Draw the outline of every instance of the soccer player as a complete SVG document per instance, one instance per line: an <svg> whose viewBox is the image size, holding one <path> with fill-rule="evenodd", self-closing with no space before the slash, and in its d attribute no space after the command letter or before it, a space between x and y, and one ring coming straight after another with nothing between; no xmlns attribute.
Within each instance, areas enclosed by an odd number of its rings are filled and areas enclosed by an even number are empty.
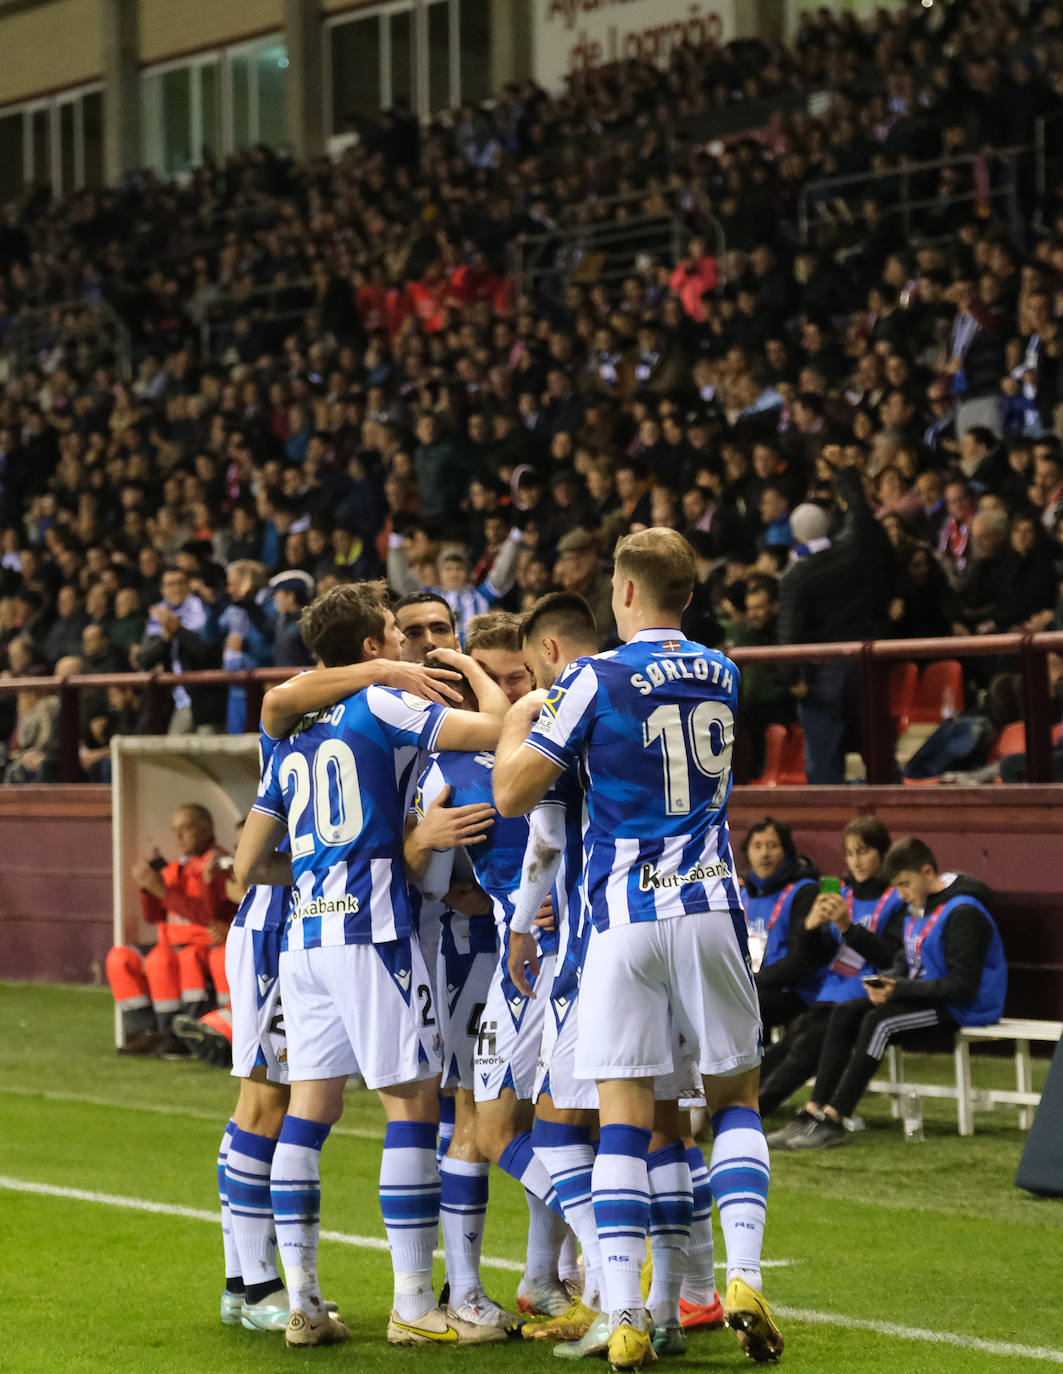
<svg viewBox="0 0 1063 1374"><path fill-rule="evenodd" d="M616 547L612 604L623 648L572 664L548 694L535 693L509 710L497 752L494 779L495 806L502 817L528 813L572 761L580 760L588 778L585 889L592 922L579 998L576 1074L597 1081L601 1132L591 1181L611 1333L607 1354L614 1368L636 1368L654 1357L639 1285L649 1218L647 1158L654 1118L654 1078L672 1071L672 1024L695 1052L713 1122L712 1182L727 1246L728 1283L724 1310L746 1353L756 1360L777 1360L783 1340L761 1295L760 1261L769 1170L768 1153L756 1104L761 1028L726 820L738 687L738 670L724 655L684 639L679 624L695 583L694 556L689 544L673 530L655 528L628 536Z"/></svg>
<svg viewBox="0 0 1063 1374"><path fill-rule="evenodd" d="M412 910L401 865L406 770L423 748L483 749L495 743L501 697L488 682L477 715L376 686L301 720L295 732L275 748L236 855L237 882L295 883L280 961L292 1093L271 1168L271 1195L291 1306L285 1339L291 1347L327 1344L348 1340L351 1332L324 1308L317 1280L321 1147L342 1112L344 1083L353 1072L378 1091L388 1119L380 1177L381 1203L395 1271L395 1295L387 1339L397 1345L481 1339L479 1332L436 1303L431 1281L432 1253L439 1225L439 1186L435 1155L440 1061L429 979L413 934ZM398 658L403 637L376 587L343 585L320 597L309 609L303 633L307 648L327 667L378 656ZM286 829L291 842L291 860L275 856L275 845Z"/></svg>
<svg viewBox="0 0 1063 1374"><path fill-rule="evenodd" d="M508 927L528 837L528 822L522 818L494 825L489 836L467 851L477 880L491 899L501 947L482 1005L473 1064L478 1148L525 1187L530 1216L527 1264L517 1296L522 1312L555 1316L569 1307L572 1300L558 1278L557 1263L566 1230L548 1173L534 1155L530 1137L532 1096L545 1006L519 993L509 980L506 953ZM493 612L472 620L467 637L468 654L500 685L510 703L520 699L532 684L520 647L519 620L506 612ZM445 794L456 804L490 803L493 756L485 751L473 756L441 753L426 771L419 786L419 811L421 816ZM432 855L420 827L407 836L406 855L409 868L426 893L439 895L451 882L453 853ZM547 965L540 975L548 987L556 945L556 931L543 934L541 950Z"/></svg>
<svg viewBox="0 0 1063 1374"><path fill-rule="evenodd" d="M240 1082L238 1102L224 1133L218 1159L218 1183L222 1210L226 1284L221 1301L222 1323L260 1330L285 1330L290 1315L287 1294L277 1268L275 1224L270 1195L270 1169L288 1102L287 1049L280 995L279 962L283 930L290 903L289 887L261 885L248 888L233 919L226 945L226 975L232 995L232 1073ZM311 670L269 691L263 702L260 742L263 772L279 740L308 712L320 710L376 683L444 704L451 697L461 700L446 681L454 676L445 671L383 659L374 659L363 664ZM203 1034L223 1035L205 1024Z"/></svg>
<svg viewBox="0 0 1063 1374"><path fill-rule="evenodd" d="M608 1343L609 1319L594 1316L600 1285L599 1250L591 1200L592 1132L597 1124L598 1094L592 1081L574 1076L579 981L591 922L580 893L585 815L583 788L577 764L571 764L531 815L529 846L511 928L509 956L511 978L526 993L525 967L534 967L535 947L527 935L544 885L555 879L554 903L559 915L561 942L546 1016L536 1088L536 1122L531 1136L537 1153L549 1170L566 1215L583 1246L587 1278L582 1299L554 1323L543 1323L537 1335L576 1338L576 1343L557 1352L566 1359L601 1353ZM704 1158L676 1104L689 1090L701 1096L699 1076L687 1063L677 1042L678 1072L655 1080L655 1130L650 1153L650 1233L653 1275L648 1304L655 1319L654 1345L658 1353L679 1353L686 1347L680 1323L680 1285L685 1291L682 1326L722 1326L724 1317L715 1290L710 1188ZM525 656L540 687L551 687L572 661L597 653L598 633L589 605L577 595L560 593L542 598L523 620L522 635Z"/></svg>

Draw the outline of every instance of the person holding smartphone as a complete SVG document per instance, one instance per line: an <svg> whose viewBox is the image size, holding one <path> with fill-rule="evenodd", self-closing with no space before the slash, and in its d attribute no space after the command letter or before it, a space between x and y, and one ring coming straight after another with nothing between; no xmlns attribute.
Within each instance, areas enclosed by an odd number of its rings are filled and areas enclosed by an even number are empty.
<svg viewBox="0 0 1063 1374"><path fill-rule="evenodd" d="M834 940L834 952L824 974L816 1002L798 1018L786 1036L766 1054L760 1090L761 1114L773 1111L815 1073L837 1008L857 1000L867 1004L866 979L889 967L902 944L906 905L883 873L883 861L892 841L888 829L876 816L861 816L851 820L842 833L848 881L843 885L835 878L822 878L819 893L805 919L807 929L829 930ZM775 1148L789 1148L792 1137L814 1125L815 1119L804 1109L768 1139Z"/></svg>
<svg viewBox="0 0 1063 1374"><path fill-rule="evenodd" d="M895 1042L907 1049L943 1051L951 1048L959 1025L994 1024L1003 1013L1007 982L1007 967L1001 938L987 905L992 896L986 885L964 873L940 872L933 851L920 839L908 838L893 843L883 861L883 876L893 883L907 908L903 926L903 945L887 972L866 975L866 996L839 1004L830 1020L811 1100L804 1109L811 1122L783 1147L797 1150L832 1148L850 1141L844 1122L855 1110L890 1043Z"/></svg>
<svg viewBox="0 0 1063 1374"><path fill-rule="evenodd" d="M749 827L743 846L748 866L742 891L747 923L747 939L760 1002L765 1039L775 1025L787 1026L816 1001L826 965L834 952L835 940L826 928L806 928L806 919L819 893L818 871L808 858L798 855L789 826L772 816L766 816Z"/></svg>

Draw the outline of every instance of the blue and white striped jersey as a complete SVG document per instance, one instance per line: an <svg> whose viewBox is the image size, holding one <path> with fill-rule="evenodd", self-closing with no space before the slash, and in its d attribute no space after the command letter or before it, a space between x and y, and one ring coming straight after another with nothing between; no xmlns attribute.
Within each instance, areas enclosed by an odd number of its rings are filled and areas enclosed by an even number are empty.
<svg viewBox="0 0 1063 1374"><path fill-rule="evenodd" d="M232 921L232 926L263 931L280 931L285 924L292 896L292 888L263 885L253 885L245 894ZM264 729L260 729L259 741L260 751L260 775L264 773L279 741L268 735ZM289 848L289 840L286 834L278 845L278 850L285 851Z"/></svg>
<svg viewBox="0 0 1063 1374"><path fill-rule="evenodd" d="M488 837L466 850L477 881L491 899L496 923L504 931L511 918L529 831L528 817L506 818L497 815ZM474 754L447 751L436 755L422 776L414 802L414 810L420 820L447 784L451 789L449 804L454 807L482 803L493 804L492 777L494 754L489 752ZM553 953L557 947L556 931L543 936L540 946L542 953Z"/></svg>
<svg viewBox="0 0 1063 1374"><path fill-rule="evenodd" d="M402 840L405 806L402 778L417 750L433 746L448 709L411 695L375 685L321 712L305 717L294 734L277 744L263 777L255 809L286 823L291 843L295 901L284 940L286 949L388 942L412 934L415 925L402 865Z"/></svg>
<svg viewBox="0 0 1063 1374"><path fill-rule="evenodd" d="M564 842L560 864L553 886L553 901L558 939L558 958L550 994L560 1021L577 994L590 927L589 913L583 898L583 865L585 829L587 820L586 799L577 764L570 764L549 790L539 805L559 807L564 813Z"/></svg>
<svg viewBox="0 0 1063 1374"><path fill-rule="evenodd" d="M677 629L644 630L618 650L575 661L555 684L526 743L563 768L581 759L587 783L587 821L584 872L585 896L597 929L712 909L741 907L726 819L739 679L738 668L721 653L682 638Z"/></svg>

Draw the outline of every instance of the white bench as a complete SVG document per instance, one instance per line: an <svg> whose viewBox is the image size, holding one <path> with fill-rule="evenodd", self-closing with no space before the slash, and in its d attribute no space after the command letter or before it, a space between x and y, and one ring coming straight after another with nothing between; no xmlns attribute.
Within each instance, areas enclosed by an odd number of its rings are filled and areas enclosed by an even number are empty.
<svg viewBox="0 0 1063 1374"><path fill-rule="evenodd" d="M1032 1089L1030 1045L1032 1041L1056 1043L1063 1037L1063 1022L1014 1018L1005 1018L993 1025L964 1027L958 1029L954 1051L955 1085L912 1083L905 1080L903 1050L894 1044L889 1047L886 1057L887 1077L874 1079L868 1089L890 1095L892 1115L900 1116L901 1097L913 1091L919 1098L949 1098L957 1101L958 1132L962 1137L974 1134L974 1110L990 1110L998 1105L1019 1105L1019 1127L1027 1130L1032 1120L1032 1110L1040 1101L1040 1094ZM1014 1090L978 1089L972 1086L970 1052L971 1042L1010 1040L1015 1042L1016 1086Z"/></svg>

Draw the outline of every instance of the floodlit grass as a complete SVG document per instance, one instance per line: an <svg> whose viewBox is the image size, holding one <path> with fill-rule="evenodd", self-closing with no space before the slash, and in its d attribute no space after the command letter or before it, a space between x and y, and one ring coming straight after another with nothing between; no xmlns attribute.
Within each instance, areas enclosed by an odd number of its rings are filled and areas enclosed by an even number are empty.
<svg viewBox="0 0 1063 1374"><path fill-rule="evenodd" d="M383 1235L375 1191L383 1120L374 1098L355 1092L323 1155L323 1226L348 1238L322 1244L321 1279L355 1331L351 1345L331 1350L288 1353L281 1337L222 1327L216 1314L222 1279L219 1229L207 1220L120 1208L101 1199L116 1196L214 1213L214 1154L236 1092L228 1076L200 1065L117 1059L113 1051L111 1001L105 990L0 983L0 1174L4 1179L102 1194L93 1202L0 1189L0 1301L5 1317L0 1369L22 1374L92 1371L191 1374L320 1366L405 1371L436 1357L480 1371L557 1370L548 1348L527 1342L478 1350L391 1351L382 1339L391 1295L388 1255L350 1242ZM784 1365L812 1374L1021 1371L1063 1362L1063 1204L1035 1200L1012 1186L1023 1139L1013 1109L978 1115L974 1138L957 1137L953 1104L925 1102L927 1141L908 1145L883 1100L868 1099L863 1112L868 1126L845 1150L774 1157L766 1258L790 1263L766 1271L766 1294L786 1310ZM526 1209L516 1186L495 1171L485 1245L489 1257L519 1262L526 1234ZM749 1368L731 1333L693 1337L677 1372L709 1363L720 1370ZM961 1337L962 1346L859 1329L860 1321ZM978 1057L974 1074L979 1084L1009 1082L1011 1061ZM490 1292L512 1304L518 1275L511 1270L485 1268ZM905 1071L943 1078L951 1061L912 1059ZM972 1348L973 1341L1021 1344L1040 1356ZM811 1320L816 1314L836 1317L831 1325Z"/></svg>

